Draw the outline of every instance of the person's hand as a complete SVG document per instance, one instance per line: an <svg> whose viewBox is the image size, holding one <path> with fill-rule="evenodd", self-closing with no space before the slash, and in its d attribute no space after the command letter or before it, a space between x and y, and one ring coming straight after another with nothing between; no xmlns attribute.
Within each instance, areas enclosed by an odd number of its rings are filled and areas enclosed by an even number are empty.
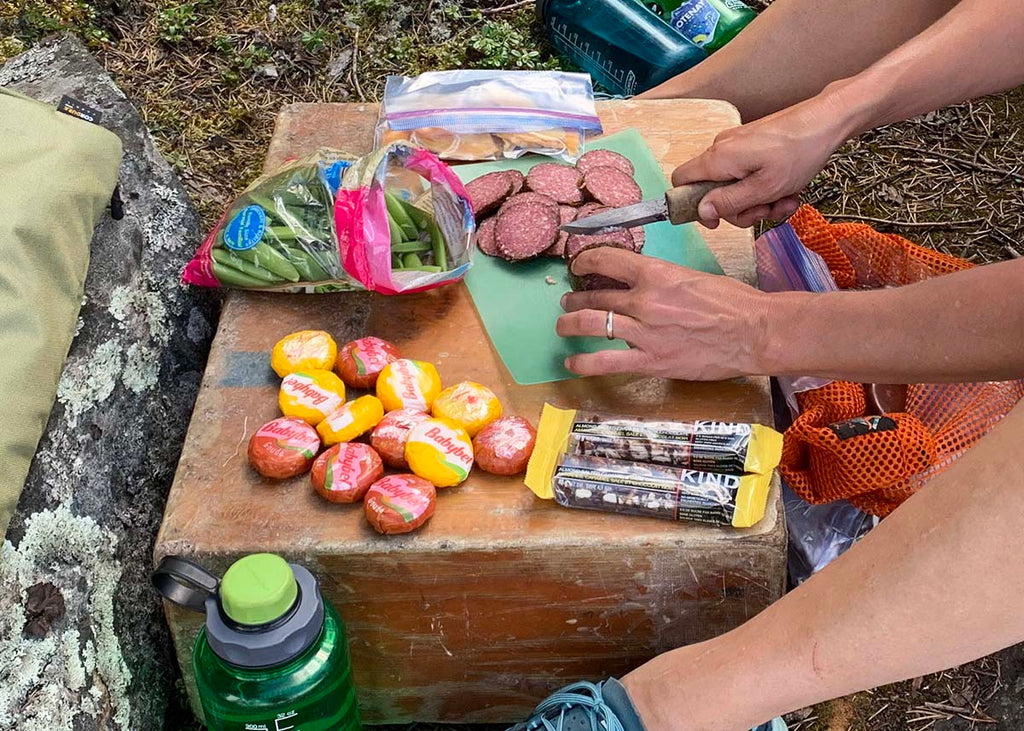
<svg viewBox="0 0 1024 731"><path fill-rule="evenodd" d="M702 200L698 208L701 224L714 229L722 218L742 228L763 219L783 220L795 212L799 204L797 195L822 168L830 155L845 139L842 117L838 112L830 113L827 102L813 99L750 123L721 132L707 151L675 169L672 178L673 186L692 182L734 180L739 182L710 191Z"/></svg>
<svg viewBox="0 0 1024 731"><path fill-rule="evenodd" d="M612 247L599 247L580 254L572 263L575 274L602 274L629 285L629 290L600 290L568 293L561 301L565 313L555 327L561 337L586 336L605 337L607 312L612 310L614 336L627 342L631 348L574 355L566 360L566 368L580 375L630 373L689 380L718 380L761 372L760 353L768 309L768 295L729 277L708 274Z"/></svg>

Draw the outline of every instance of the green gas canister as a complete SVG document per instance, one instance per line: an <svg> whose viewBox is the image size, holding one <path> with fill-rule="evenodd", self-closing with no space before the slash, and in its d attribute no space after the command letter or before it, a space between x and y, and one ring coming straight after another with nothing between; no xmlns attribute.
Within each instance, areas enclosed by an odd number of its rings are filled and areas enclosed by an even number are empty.
<svg viewBox="0 0 1024 731"><path fill-rule="evenodd" d="M361 731L344 625L334 609L322 597L316 580L308 570L272 554L252 554L235 561L220 579L193 562L177 556L165 557L153 575L153 585L168 600L193 611L206 613L205 624L198 635L193 652L194 673L207 728L211 731Z"/></svg>

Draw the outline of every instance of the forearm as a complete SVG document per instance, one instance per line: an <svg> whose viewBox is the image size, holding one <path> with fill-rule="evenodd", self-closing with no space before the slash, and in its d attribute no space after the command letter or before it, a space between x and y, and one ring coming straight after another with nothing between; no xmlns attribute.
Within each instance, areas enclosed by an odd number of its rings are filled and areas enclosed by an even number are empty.
<svg viewBox="0 0 1024 731"><path fill-rule="evenodd" d="M779 714L848 693L948 668L1024 640L1024 618L1018 604L1024 592L1024 564L1012 559L1024 524L1024 455L1019 446L1024 437L1024 405L1020 405L983 440L832 565L734 632L710 641L663 655L626 677L624 681L649 731L743 730Z"/></svg>
<svg viewBox="0 0 1024 731"><path fill-rule="evenodd" d="M998 380L1024 377L1024 260L1014 260L938 277L905 287L823 294L791 293L765 295L766 313L757 327L754 372L774 375L809 375L866 382L887 383Z"/></svg>
<svg viewBox="0 0 1024 731"><path fill-rule="evenodd" d="M847 109L844 136L851 137L878 126L899 121L955 103L1012 88L1024 83L1024 5L1018 0L961 0L954 8L922 32L863 71L830 87L822 96L830 99L831 105Z"/></svg>
<svg viewBox="0 0 1024 731"><path fill-rule="evenodd" d="M814 96L831 82L855 75L933 23L954 5L955 0L905 0L880 4L874 0L776 0L729 44L693 68L640 96L647 98L711 98L727 100L738 107L744 121L751 121Z"/></svg>

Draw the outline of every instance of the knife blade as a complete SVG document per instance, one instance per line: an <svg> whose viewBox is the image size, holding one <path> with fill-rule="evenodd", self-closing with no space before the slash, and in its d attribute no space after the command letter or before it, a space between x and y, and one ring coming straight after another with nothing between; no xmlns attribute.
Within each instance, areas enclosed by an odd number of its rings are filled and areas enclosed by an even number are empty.
<svg viewBox="0 0 1024 731"><path fill-rule="evenodd" d="M563 225L559 229L574 234L597 234L667 220L676 225L700 220L696 208L708 191L736 182L731 181L710 181L689 184L672 188L663 195L634 204L600 212Z"/></svg>

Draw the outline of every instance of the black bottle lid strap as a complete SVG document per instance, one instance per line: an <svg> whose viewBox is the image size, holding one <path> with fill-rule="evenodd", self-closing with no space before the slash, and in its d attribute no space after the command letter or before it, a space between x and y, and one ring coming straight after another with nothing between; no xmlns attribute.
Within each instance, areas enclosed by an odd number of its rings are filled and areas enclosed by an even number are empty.
<svg viewBox="0 0 1024 731"><path fill-rule="evenodd" d="M205 613L207 599L216 597L219 585L219 579L198 564L178 556L166 556L152 575L152 585L165 598L178 605L195 612Z"/></svg>

